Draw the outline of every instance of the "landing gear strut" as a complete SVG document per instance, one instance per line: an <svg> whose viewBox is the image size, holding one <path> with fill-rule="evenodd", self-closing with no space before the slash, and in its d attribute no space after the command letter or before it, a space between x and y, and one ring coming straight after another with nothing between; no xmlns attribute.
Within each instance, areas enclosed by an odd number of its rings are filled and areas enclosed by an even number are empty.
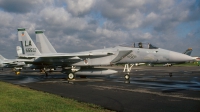
<svg viewBox="0 0 200 112"><path fill-rule="evenodd" d="M48 71L47 73L45 66L42 70L41 68L40 71L41 73L45 73L45 76L48 77Z"/></svg>
<svg viewBox="0 0 200 112"><path fill-rule="evenodd" d="M70 74L67 75L67 79L72 80L73 78L74 80L76 76L75 73L76 72L81 69L79 68L81 67L72 66L70 72L67 72Z"/></svg>
<svg viewBox="0 0 200 112"><path fill-rule="evenodd" d="M48 77L48 72L45 71L45 76Z"/></svg>
<svg viewBox="0 0 200 112"><path fill-rule="evenodd" d="M127 81L128 80L130 79L130 75L129 74L131 70L134 65L135 64L125 64L125 66L123 72L127 72L126 73L124 77ZM130 67L129 68L129 66L130 66Z"/></svg>

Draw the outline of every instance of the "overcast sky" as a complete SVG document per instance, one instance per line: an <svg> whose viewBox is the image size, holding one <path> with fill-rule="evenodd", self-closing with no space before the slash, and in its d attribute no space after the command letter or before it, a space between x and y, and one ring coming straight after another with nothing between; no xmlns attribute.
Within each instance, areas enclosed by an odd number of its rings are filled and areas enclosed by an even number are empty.
<svg viewBox="0 0 200 112"><path fill-rule="evenodd" d="M179 52L183 52L188 48L193 48L192 56L200 56L200 4L199 0L0 0L0 54L7 58L15 58L16 54L16 46L20 44L17 37L17 28L26 28L34 42L36 37L34 31L37 30L45 30L45 34L58 52L74 52L88 50L98 49L106 47L112 47L121 44L135 42L149 42L158 47Z"/></svg>

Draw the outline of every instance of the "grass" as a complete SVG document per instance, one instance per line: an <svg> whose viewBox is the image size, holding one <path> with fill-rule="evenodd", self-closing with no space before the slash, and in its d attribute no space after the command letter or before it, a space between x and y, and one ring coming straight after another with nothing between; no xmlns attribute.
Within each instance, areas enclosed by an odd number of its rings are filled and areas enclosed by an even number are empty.
<svg viewBox="0 0 200 112"><path fill-rule="evenodd" d="M198 63L194 62L196 63L189 63L177 64L172 65L174 66L198 66Z"/></svg>
<svg viewBox="0 0 200 112"><path fill-rule="evenodd" d="M94 104L81 103L71 99L63 98L59 96L51 94L33 90L23 87L18 86L3 82L0 82L0 108L1 112L109 112L111 111L107 110L104 109L99 106L93 105Z"/></svg>

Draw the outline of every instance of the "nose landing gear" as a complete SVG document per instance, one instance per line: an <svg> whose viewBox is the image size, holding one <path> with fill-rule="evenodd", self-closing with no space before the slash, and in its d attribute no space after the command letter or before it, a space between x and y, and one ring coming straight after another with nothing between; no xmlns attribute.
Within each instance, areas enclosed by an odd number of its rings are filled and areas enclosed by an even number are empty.
<svg viewBox="0 0 200 112"><path fill-rule="evenodd" d="M127 81L128 80L130 79L130 75L129 75L131 70L134 65L135 64L125 64L123 72L125 72L126 73L124 77Z"/></svg>

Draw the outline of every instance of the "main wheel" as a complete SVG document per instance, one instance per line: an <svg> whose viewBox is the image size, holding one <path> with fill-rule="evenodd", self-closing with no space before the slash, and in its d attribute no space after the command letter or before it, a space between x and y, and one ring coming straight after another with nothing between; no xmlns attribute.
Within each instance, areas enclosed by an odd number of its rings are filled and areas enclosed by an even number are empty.
<svg viewBox="0 0 200 112"><path fill-rule="evenodd" d="M73 78L74 80L75 76L73 73L69 73L68 75L68 79L72 80Z"/></svg>
<svg viewBox="0 0 200 112"><path fill-rule="evenodd" d="M127 74L123 77L127 80L131 79L130 78L130 75L128 74Z"/></svg>

